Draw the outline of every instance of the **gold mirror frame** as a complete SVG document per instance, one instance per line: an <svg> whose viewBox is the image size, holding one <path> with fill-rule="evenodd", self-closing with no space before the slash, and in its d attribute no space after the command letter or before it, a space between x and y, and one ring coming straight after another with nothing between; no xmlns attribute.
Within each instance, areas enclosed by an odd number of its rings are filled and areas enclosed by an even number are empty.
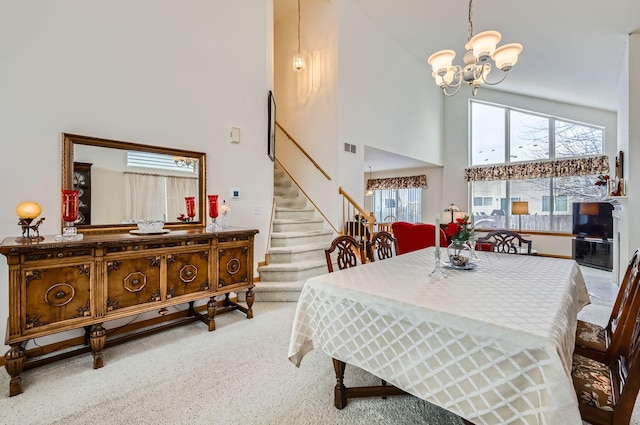
<svg viewBox="0 0 640 425"><path fill-rule="evenodd" d="M198 173L198 182L199 202L196 206L196 212L199 220L191 222L167 221L164 228L174 230L203 228L206 224L206 153L141 144L123 141L112 140L66 133L62 133L62 190L73 189L74 165L74 145L83 145L110 148L122 150L134 150L183 157L195 158L199 162ZM76 226L79 233L92 234L123 232L137 229L137 225L129 223L125 224L114 223L112 224L82 225L82 224Z"/></svg>

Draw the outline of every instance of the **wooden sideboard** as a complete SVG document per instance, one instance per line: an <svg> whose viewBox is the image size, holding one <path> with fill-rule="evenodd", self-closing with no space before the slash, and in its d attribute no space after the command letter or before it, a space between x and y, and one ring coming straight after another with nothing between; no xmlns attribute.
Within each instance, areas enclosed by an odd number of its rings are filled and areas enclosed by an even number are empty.
<svg viewBox="0 0 640 425"><path fill-rule="evenodd" d="M188 315L206 323L209 331L215 330L215 313L240 309L249 319L253 317L253 240L258 230L228 228L220 231L186 230L154 235L111 234L85 235L82 241L56 241L52 235L39 242L21 243L7 237L0 246L0 252L7 257L9 272L8 286L9 314L5 343L11 347L4 356L5 367L10 377L10 397L22 393L21 374L27 362L25 347L28 340L84 327L86 343L93 355L93 368L103 367L103 351L107 338L105 322L155 310L162 314L169 306L188 303ZM246 291L246 308L230 299L230 292ZM194 308L194 301L207 298L206 312ZM221 301L215 296L225 296Z"/></svg>

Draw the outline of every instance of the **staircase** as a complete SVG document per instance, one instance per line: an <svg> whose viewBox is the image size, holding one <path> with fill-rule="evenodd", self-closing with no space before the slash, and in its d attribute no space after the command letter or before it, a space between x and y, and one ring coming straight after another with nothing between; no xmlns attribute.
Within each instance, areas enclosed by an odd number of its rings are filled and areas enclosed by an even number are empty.
<svg viewBox="0 0 640 425"><path fill-rule="evenodd" d="M275 214L268 253L269 264L258 268L259 280L254 289L256 301L297 301L305 280L311 277L327 273L327 268L324 251L329 246L336 235L332 229L327 229L323 218L317 218L314 206L308 206L307 199L283 169L276 163L274 169L274 186Z"/></svg>

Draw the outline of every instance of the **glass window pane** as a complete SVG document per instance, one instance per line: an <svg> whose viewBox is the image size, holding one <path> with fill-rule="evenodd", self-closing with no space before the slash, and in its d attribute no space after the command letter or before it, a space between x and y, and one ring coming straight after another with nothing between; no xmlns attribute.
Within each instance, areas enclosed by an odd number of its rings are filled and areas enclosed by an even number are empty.
<svg viewBox="0 0 640 425"><path fill-rule="evenodd" d="M519 197L521 201L527 201L529 214L525 215L512 215L510 221L510 229L519 231L520 227L520 220L522 223L522 231L525 232L528 230L547 231L551 230L550 217L550 211L544 209L544 197L549 197L550 191L550 179L547 178L543 179L536 179L514 180L509 182L511 197L514 198Z"/></svg>
<svg viewBox="0 0 640 425"><path fill-rule="evenodd" d="M549 118L534 115L512 110L510 113L510 162L516 162L545 159L550 158L549 145Z"/></svg>
<svg viewBox="0 0 640 425"><path fill-rule="evenodd" d="M561 232L572 233L572 206L574 202L589 202L600 201L602 198L602 193L600 188L594 184L596 176L578 176L572 177L554 178L554 196L559 201L555 212L554 228L552 230Z"/></svg>
<svg viewBox="0 0 640 425"><path fill-rule="evenodd" d="M505 159L505 150L506 146L505 139L505 115L504 108L487 105L481 103L473 102L471 104L471 165L483 165L500 163L504 163Z"/></svg>
<svg viewBox="0 0 640 425"><path fill-rule="evenodd" d="M471 212L474 217L474 223L477 228L505 228L506 211L501 206L501 200L506 197L506 181L478 181L472 183L472 196L483 197L484 201L482 206L474 206Z"/></svg>
<svg viewBox="0 0 640 425"><path fill-rule="evenodd" d="M374 190L374 194L372 198L372 208L376 221L385 222L394 221L420 222L422 214L421 205L422 194L420 188L412 188L408 189L392 189Z"/></svg>
<svg viewBox="0 0 640 425"><path fill-rule="evenodd" d="M595 155L603 153L603 128L592 127L564 121L556 120L555 125L555 143L556 157L559 158L577 156Z"/></svg>

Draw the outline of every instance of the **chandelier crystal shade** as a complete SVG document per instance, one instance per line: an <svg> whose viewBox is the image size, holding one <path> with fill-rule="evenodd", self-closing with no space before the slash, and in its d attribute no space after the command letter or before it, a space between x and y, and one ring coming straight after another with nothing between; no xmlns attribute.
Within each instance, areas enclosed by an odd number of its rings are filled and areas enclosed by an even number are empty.
<svg viewBox="0 0 640 425"><path fill-rule="evenodd" d="M522 45L517 43L508 44L498 47L502 37L498 31L486 31L473 35L472 8L472 0L470 0L468 12L469 32L468 40L465 46L466 52L463 57L464 67L452 64L456 54L454 50L441 50L431 55L427 61L432 68L432 76L438 86L442 88L445 95L451 96L458 92L463 82L471 86L473 95L477 94L477 88L484 84L493 85L500 84L506 77L507 73L517 62L519 56L523 49ZM499 80L491 83L486 79L493 67L490 60L492 60L496 68L504 72L504 76Z"/></svg>

